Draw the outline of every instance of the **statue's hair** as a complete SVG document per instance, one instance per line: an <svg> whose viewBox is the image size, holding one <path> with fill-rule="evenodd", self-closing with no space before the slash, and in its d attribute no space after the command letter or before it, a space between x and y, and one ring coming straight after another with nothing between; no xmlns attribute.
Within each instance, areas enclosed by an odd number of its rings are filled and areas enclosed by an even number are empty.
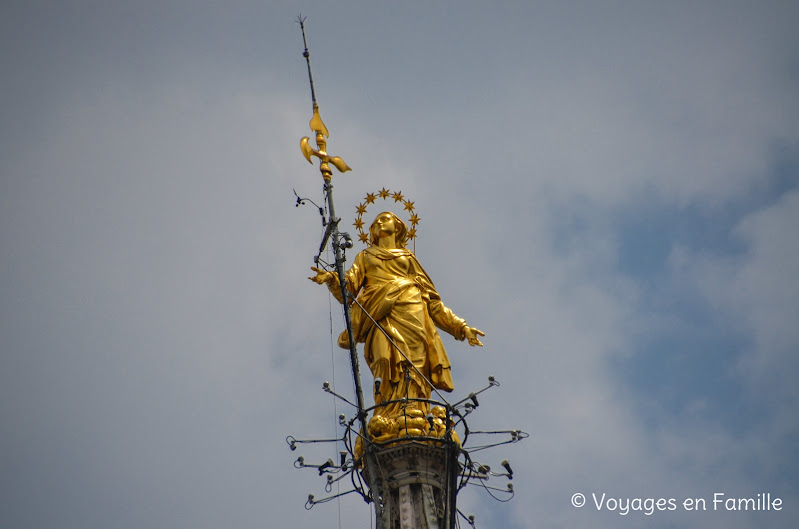
<svg viewBox="0 0 799 529"><path fill-rule="evenodd" d="M408 236L408 230L406 224L397 216L394 213L386 211L381 213L376 216L369 229L370 235L370 243L373 245L377 244L379 233L375 231L375 225L378 218L387 213L393 217L395 226L395 241L398 247L404 248L407 242Z"/></svg>

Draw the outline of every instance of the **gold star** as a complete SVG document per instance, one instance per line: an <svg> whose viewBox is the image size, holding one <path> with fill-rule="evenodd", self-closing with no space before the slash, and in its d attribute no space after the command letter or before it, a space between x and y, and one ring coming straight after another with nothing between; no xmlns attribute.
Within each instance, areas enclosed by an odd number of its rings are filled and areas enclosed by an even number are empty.
<svg viewBox="0 0 799 529"><path fill-rule="evenodd" d="M357 217L355 222L354 225L358 230L362 230L364 223L361 217Z"/></svg>
<svg viewBox="0 0 799 529"><path fill-rule="evenodd" d="M385 199L390 195L390 191L385 189L386 188L382 188L379 192L380 199L381 198Z"/></svg>
<svg viewBox="0 0 799 529"><path fill-rule="evenodd" d="M416 236L416 228L414 227L408 231L408 238L410 239L414 239Z"/></svg>
<svg viewBox="0 0 799 529"><path fill-rule="evenodd" d="M407 200L403 202L404 204L404 209L410 212L413 212L414 202L412 202Z"/></svg>
<svg viewBox="0 0 799 529"><path fill-rule="evenodd" d="M367 210L367 209L366 205L362 204L358 204L360 205L356 206L356 209L360 215L364 214Z"/></svg>
<svg viewBox="0 0 799 529"><path fill-rule="evenodd" d="M375 202L376 198L375 194L371 193L367 193L366 198L366 200L365 198L367 204L372 204Z"/></svg>
<svg viewBox="0 0 799 529"><path fill-rule="evenodd" d="M414 213L413 213L410 218L410 220L413 226L415 226L420 222L420 218Z"/></svg>
<svg viewBox="0 0 799 529"><path fill-rule="evenodd" d="M362 232L359 234L359 238L360 242L367 243L368 243L368 237L366 233Z"/></svg>
<svg viewBox="0 0 799 529"><path fill-rule="evenodd" d="M401 192L397 192L392 195L392 196L396 203L397 202L401 202L403 199L404 198Z"/></svg>

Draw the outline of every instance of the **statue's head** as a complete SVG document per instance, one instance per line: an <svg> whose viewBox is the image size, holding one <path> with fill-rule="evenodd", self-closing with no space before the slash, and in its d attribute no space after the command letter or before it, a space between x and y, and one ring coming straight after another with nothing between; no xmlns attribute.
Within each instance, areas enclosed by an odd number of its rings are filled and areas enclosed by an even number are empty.
<svg viewBox="0 0 799 529"><path fill-rule="evenodd" d="M394 234L397 247L404 248L407 241L408 229L404 222L394 214L390 212L385 212L378 214L370 227L370 244L376 244L381 230L390 230Z"/></svg>

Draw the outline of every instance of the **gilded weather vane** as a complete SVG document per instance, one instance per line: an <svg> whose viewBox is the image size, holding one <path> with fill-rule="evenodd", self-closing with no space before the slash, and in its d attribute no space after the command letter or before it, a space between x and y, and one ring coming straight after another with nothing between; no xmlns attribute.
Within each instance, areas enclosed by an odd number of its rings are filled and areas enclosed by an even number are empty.
<svg viewBox="0 0 799 529"><path fill-rule="evenodd" d="M330 136L327 128L320 117L313 81L310 60L310 54L308 48L304 25L305 19L301 16L297 18L302 31L304 47L303 55L306 60L311 90L313 109L313 115L309 123L310 129L316 133L316 139L317 149L314 149L310 146L308 137L303 137L300 142L301 150L303 154L309 163L313 163L312 156L317 157L320 161L320 170L324 178L328 181L332 176L332 172L329 167L329 164L333 164L339 172L345 172L352 169L338 156L331 157L326 152L326 139Z"/></svg>

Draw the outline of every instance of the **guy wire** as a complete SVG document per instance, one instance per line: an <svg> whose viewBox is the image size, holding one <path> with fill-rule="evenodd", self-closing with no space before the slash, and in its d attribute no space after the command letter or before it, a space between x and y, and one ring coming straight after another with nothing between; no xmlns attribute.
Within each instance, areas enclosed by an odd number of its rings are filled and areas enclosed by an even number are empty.
<svg viewBox="0 0 799 529"><path fill-rule="evenodd" d="M329 318L330 340L332 380L333 390L335 393L336 391L335 358L335 351L332 313L332 294L328 292ZM338 425L338 420L337 399L333 398L334 415L333 415L335 423L334 430L334 437L337 437L336 432ZM338 518L338 523L339 529L342 529L341 510L341 497L337 496ZM336 481L336 493L340 494L340 483ZM329 254L330 250L328 246L326 249L326 260L329 260ZM338 441L336 443L336 450L340 449Z"/></svg>

